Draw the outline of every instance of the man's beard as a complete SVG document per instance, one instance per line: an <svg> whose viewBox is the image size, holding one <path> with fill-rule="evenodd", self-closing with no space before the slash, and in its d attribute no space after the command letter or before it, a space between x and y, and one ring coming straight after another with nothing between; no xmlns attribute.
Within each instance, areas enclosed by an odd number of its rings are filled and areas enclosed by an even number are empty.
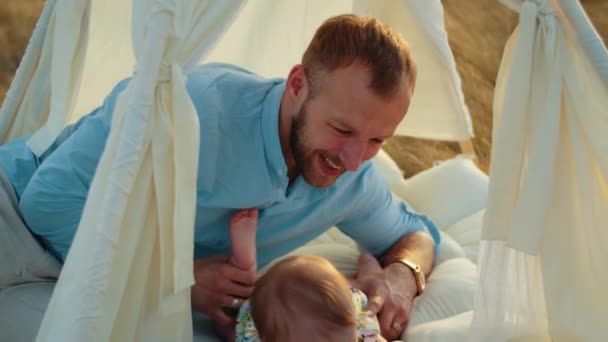
<svg viewBox="0 0 608 342"><path fill-rule="evenodd" d="M321 188L325 188L331 185L336 181L337 177L330 177L319 173L315 166L315 150L309 146L309 135L310 131L308 119L308 100L306 100L292 123L292 127L290 135L290 141L293 157L295 161L296 175L302 175L307 183L314 187Z"/></svg>
<svg viewBox="0 0 608 342"><path fill-rule="evenodd" d="M308 98L303 104L300 110L297 115L294 119L292 123L292 128L290 134L290 141L292 152L293 157L295 161L296 174L302 174L302 167L306 164L306 160L305 156L307 151L306 151L304 139L304 128L306 124Z"/></svg>

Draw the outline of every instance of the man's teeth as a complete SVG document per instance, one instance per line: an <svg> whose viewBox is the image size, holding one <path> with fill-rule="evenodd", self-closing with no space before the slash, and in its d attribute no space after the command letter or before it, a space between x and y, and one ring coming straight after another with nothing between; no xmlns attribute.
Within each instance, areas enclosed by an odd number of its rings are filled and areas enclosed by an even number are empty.
<svg viewBox="0 0 608 342"><path fill-rule="evenodd" d="M328 166L334 169L340 169L341 167L332 162L330 159L325 156L323 156L323 159L327 166Z"/></svg>

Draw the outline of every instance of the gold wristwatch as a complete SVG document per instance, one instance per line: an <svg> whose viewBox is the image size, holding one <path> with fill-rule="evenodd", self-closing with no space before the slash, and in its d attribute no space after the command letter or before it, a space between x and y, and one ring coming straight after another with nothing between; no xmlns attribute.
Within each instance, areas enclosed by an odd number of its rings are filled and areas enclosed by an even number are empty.
<svg viewBox="0 0 608 342"><path fill-rule="evenodd" d="M424 273L419 265L406 258L396 258L390 263L400 263L406 266L411 269L415 278L417 288L418 292L417 292L416 296L422 295L424 293L426 284L425 277Z"/></svg>

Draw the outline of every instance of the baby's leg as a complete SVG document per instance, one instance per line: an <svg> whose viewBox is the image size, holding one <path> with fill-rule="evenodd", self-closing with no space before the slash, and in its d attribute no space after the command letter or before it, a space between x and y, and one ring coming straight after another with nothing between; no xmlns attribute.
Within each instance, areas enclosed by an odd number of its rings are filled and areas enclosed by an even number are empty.
<svg viewBox="0 0 608 342"><path fill-rule="evenodd" d="M257 209L245 209L237 212L230 220L230 235L232 246L232 254L231 263L240 268L246 270L252 269L256 267L256 230L258 215Z"/></svg>

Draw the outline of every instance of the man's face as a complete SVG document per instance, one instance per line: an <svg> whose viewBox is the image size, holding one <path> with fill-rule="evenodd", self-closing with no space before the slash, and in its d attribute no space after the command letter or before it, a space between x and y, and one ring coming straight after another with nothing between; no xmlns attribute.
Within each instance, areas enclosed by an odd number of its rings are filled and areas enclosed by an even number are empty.
<svg viewBox="0 0 608 342"><path fill-rule="evenodd" d="M388 99L378 96L369 86L371 77L366 67L358 63L330 72L319 78L319 83L316 95L305 100L293 122L290 139L293 154L298 171L310 185L320 188L331 186L345 171L356 171L361 163L375 156L382 145L383 141L392 136L397 126L404 116L410 101L410 90L403 84L392 98Z"/></svg>

